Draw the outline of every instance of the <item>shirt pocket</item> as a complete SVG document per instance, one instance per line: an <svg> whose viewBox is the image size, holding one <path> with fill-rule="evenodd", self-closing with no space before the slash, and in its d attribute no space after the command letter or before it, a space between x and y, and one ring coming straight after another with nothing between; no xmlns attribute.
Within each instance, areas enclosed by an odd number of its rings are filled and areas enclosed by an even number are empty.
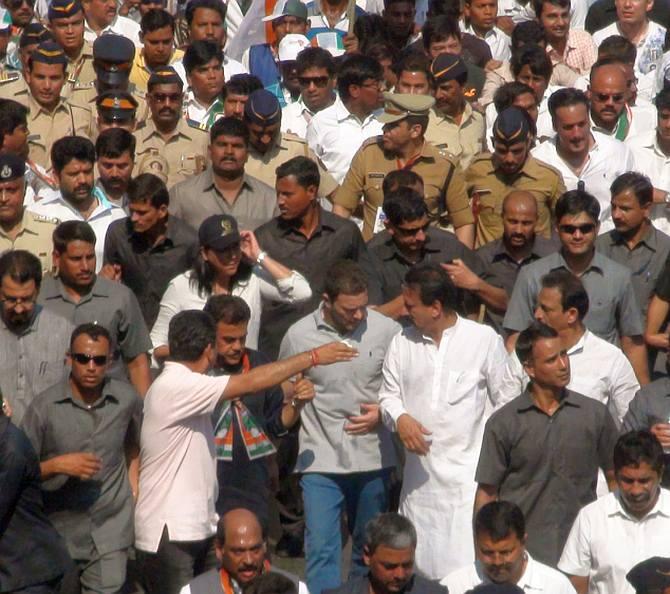
<svg viewBox="0 0 670 594"><path fill-rule="evenodd" d="M447 401L450 407L461 407L475 405L478 392L479 374L469 371L449 371L447 381Z"/></svg>
<svg viewBox="0 0 670 594"><path fill-rule="evenodd" d="M205 169L206 163L206 159L202 154L190 153L188 154L181 154L181 155L177 164L177 173L181 175L188 176L199 174Z"/></svg>

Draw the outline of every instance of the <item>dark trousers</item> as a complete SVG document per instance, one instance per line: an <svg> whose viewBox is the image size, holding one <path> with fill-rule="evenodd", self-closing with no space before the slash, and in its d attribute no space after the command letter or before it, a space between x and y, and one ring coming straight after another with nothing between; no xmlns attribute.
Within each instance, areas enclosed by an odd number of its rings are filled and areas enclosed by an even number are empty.
<svg viewBox="0 0 670 594"><path fill-rule="evenodd" d="M19 590L13 590L14 594L59 594L62 577L59 577L51 581L33 585Z"/></svg>
<svg viewBox="0 0 670 594"><path fill-rule="evenodd" d="M141 579L147 594L179 594L180 590L196 576L218 566L214 546L214 537L198 541L170 541L166 526L156 553L150 553L137 550L138 563Z"/></svg>

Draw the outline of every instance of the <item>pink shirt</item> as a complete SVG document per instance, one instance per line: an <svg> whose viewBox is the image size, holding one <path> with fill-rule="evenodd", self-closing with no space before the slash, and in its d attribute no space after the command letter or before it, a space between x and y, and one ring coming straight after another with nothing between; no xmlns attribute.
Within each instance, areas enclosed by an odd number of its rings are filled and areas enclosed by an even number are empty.
<svg viewBox="0 0 670 594"><path fill-rule="evenodd" d="M191 371L183 364L167 362L163 371L150 387L144 402L144 413L141 440L139 495L135 512L135 548L148 552L157 552L163 530L167 525L170 541L194 541L206 539L215 534L217 518L215 503L218 491L211 415L228 382L229 376L212 377Z"/></svg>
<svg viewBox="0 0 670 594"><path fill-rule="evenodd" d="M574 29L570 29L564 55L562 56L548 44L547 51L554 65L558 63L564 63L580 75L585 75L589 73L592 66L597 59L597 48L591 35L586 31Z"/></svg>

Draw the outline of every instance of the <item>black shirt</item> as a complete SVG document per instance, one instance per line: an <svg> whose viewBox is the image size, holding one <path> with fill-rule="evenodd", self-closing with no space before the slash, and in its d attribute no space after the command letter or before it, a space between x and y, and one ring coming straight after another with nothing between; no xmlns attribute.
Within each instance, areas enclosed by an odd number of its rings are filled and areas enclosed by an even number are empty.
<svg viewBox="0 0 670 594"><path fill-rule="evenodd" d="M134 232L129 218L114 221L109 227L105 238L104 257L104 264L119 264L122 269L121 281L135 293L148 328L152 328L158 313L161 299L171 279L191 268L198 250L197 236L194 230L181 220L172 216L168 219L166 235L163 241L155 247L151 245L144 234Z"/></svg>
<svg viewBox="0 0 670 594"><path fill-rule="evenodd" d="M368 278L369 304L378 304L382 302L380 283L372 260L357 226L352 222L319 208L319 223L313 235L308 239L296 229L295 225L278 217L273 219L256 230L256 236L260 245L270 256L286 266L299 272L309 281L312 291L312 298L299 304L292 304L276 302L264 302L261 320L261 331L259 339L260 350L272 358L276 358L282 338L289 327L299 319L316 309L321 299L327 274L331 266L338 260L347 259L355 261L361 266Z"/></svg>
<svg viewBox="0 0 670 594"><path fill-rule="evenodd" d="M11 423L8 418L0 414L0 592L9 592L48 582L62 576L70 563L64 543L49 521L44 510L42 497L40 465L36 454L25 434Z"/></svg>

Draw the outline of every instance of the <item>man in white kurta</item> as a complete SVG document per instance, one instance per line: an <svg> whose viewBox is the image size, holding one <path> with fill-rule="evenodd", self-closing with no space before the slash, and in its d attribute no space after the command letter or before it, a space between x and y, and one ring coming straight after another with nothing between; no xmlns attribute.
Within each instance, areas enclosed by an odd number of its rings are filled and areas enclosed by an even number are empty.
<svg viewBox="0 0 670 594"><path fill-rule="evenodd" d="M452 310L456 300L456 292L446 272L439 265L425 264L408 271L403 296L408 313L415 324L394 337L387 352L379 398L385 424L398 433L407 450L399 511L413 522L417 529L416 567L419 573L431 579L439 579L448 573L474 561L472 517L476 486L474 478L486 418L496 403L495 391L501 380L507 357L501 338L489 327L460 317Z"/></svg>

